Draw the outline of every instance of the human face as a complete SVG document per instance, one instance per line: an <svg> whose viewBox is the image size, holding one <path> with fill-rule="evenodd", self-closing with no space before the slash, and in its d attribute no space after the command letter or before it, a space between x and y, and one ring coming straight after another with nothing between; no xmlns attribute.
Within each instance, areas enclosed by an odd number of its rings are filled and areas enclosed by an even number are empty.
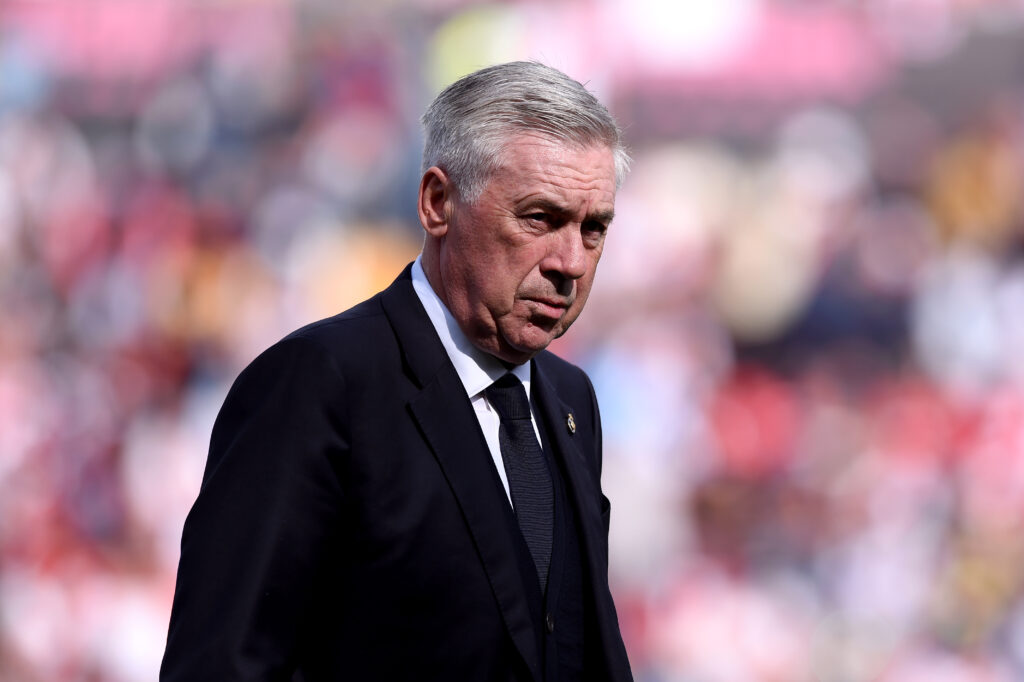
<svg viewBox="0 0 1024 682"><path fill-rule="evenodd" d="M511 138L504 148L500 165L492 174L479 199L470 203L453 197L446 231L438 248L442 297L465 334L476 346L506 362L519 365L548 346L551 341L564 333L581 312L590 292L607 231L613 216L616 184L613 152L603 145L580 148L537 135L525 134Z"/></svg>

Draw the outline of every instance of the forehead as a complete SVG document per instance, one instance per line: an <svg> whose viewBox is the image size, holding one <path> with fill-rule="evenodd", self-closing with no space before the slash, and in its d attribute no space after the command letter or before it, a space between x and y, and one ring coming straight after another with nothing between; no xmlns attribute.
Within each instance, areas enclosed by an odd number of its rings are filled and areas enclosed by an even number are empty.
<svg viewBox="0 0 1024 682"><path fill-rule="evenodd" d="M614 155L610 147L600 143L583 146L533 134L521 134L508 139L502 148L501 156L492 177L491 187L512 201L524 201L536 195L566 203L567 207L581 203L593 204L608 210L614 203L616 185Z"/></svg>

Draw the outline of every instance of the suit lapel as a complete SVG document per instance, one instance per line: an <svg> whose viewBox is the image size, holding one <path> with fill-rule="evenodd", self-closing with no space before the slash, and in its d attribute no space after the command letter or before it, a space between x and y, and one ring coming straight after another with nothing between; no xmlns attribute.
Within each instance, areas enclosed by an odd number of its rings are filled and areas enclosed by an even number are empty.
<svg viewBox="0 0 1024 682"><path fill-rule="evenodd" d="M568 416L579 414L573 407L562 401L547 378L543 374L535 362L534 389L537 393L537 402L555 448L555 453L565 474L580 524L588 560L603 563L603 557L592 553L602 546L603 530L600 517L600 502L594 479L595 475L592 471L574 436L567 426Z"/></svg>
<svg viewBox="0 0 1024 682"><path fill-rule="evenodd" d="M535 679L541 679L537 634L532 624L511 528L515 527L514 517L505 497L500 493L501 485L471 404L464 396L465 390L414 290L408 268L383 294L382 305L394 329L410 371L421 390L409 403L409 408L439 464L456 498L489 580L507 629Z"/></svg>
<svg viewBox="0 0 1024 682"><path fill-rule="evenodd" d="M570 414L576 420L590 412L589 406L572 406L562 401L551 382L540 369L540 364L534 361L533 388L536 392L537 402L566 479L580 528L582 549L589 576L589 591L593 598L596 609L602 651L610 675L614 677L617 670L628 670L629 666L618 629L614 606L607 582L607 558L605 531L600 515L601 503L597 477L568 424Z"/></svg>

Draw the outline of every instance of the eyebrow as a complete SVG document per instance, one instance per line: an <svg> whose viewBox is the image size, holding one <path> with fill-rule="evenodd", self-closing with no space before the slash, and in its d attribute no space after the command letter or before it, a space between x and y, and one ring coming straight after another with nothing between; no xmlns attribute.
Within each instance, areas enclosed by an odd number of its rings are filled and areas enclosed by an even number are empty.
<svg viewBox="0 0 1024 682"><path fill-rule="evenodd" d="M539 198L529 202L527 205L530 209L538 209L561 217L565 217L571 215L572 211L548 199ZM606 225L611 223L615 215L613 210L607 211L599 211L589 214L585 217L585 221L597 221Z"/></svg>

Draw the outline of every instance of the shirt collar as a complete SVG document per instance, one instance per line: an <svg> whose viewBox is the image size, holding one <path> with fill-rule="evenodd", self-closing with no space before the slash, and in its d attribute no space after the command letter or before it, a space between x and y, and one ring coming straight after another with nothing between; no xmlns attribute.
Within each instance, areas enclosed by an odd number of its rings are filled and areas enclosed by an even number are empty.
<svg viewBox="0 0 1024 682"><path fill-rule="evenodd" d="M507 372L513 373L523 384L528 395L530 395L530 362L524 363L509 369L498 359L474 346L463 332L449 310L434 290L427 279L421 263L422 256L418 256L412 266L412 278L414 289L426 311L469 397L473 398Z"/></svg>

